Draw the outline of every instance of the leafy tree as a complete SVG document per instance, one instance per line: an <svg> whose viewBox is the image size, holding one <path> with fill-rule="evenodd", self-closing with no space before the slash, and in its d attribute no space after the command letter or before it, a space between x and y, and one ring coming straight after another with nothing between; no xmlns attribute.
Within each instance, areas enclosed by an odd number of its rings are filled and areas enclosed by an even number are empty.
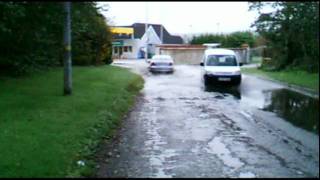
<svg viewBox="0 0 320 180"><path fill-rule="evenodd" d="M245 43L252 47L254 45L255 37L252 32L234 32L234 33L223 35L225 34L203 34L198 36L194 36L191 41L191 44L195 44L214 43L221 43L221 47L227 47L232 48L241 47L241 45Z"/></svg>
<svg viewBox="0 0 320 180"><path fill-rule="evenodd" d="M287 68L297 68L306 70L310 72L319 72L319 2L275 2L273 3L251 2L249 10L257 10L259 13L259 17L253 24L256 28L258 33L262 35L266 40L268 46L272 52L274 66L279 70ZM266 5L270 5L275 9L273 12L265 13L261 11Z"/></svg>
<svg viewBox="0 0 320 180"><path fill-rule="evenodd" d="M198 36L193 36L191 42L189 43L193 44L197 44L212 43L223 43L225 40L225 36L221 34L202 34Z"/></svg>
<svg viewBox="0 0 320 180"><path fill-rule="evenodd" d="M64 13L62 3L56 2L45 3L41 2L0 2L0 69L2 73L13 74L22 74L45 68L56 66L61 66L63 61L63 33ZM98 65L106 62L110 62L111 57L107 52L111 51L111 41L109 28L104 18L99 12L94 2L78 2L72 4L72 32L73 64L80 65Z"/></svg>
<svg viewBox="0 0 320 180"><path fill-rule="evenodd" d="M63 31L58 24L59 29L57 32L56 19L59 21L59 9L56 4L48 3L46 7L40 3L33 3L32 5L28 3L7 3L1 2L0 7L1 16L0 25L0 43L1 55L0 64L3 69L12 71L19 73L27 72L50 64L55 65L56 63L55 57L58 52L58 48L50 49L48 51L48 48L56 45L58 41L55 41L52 37L56 38L56 34ZM56 16L55 20L52 16Z"/></svg>

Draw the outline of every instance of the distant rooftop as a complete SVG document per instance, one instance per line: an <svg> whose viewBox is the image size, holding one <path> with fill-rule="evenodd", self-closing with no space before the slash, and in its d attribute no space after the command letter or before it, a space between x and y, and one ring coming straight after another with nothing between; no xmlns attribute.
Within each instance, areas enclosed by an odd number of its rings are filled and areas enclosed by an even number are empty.
<svg viewBox="0 0 320 180"><path fill-rule="evenodd" d="M215 48L220 46L222 44L218 43L206 43L202 45L207 46L208 50L210 48Z"/></svg>
<svg viewBox="0 0 320 180"><path fill-rule="evenodd" d="M204 49L202 50L206 49L206 47L202 45L197 45L181 44L165 44L161 45L158 45L156 46L162 49L182 49L180 50L185 49Z"/></svg>
<svg viewBox="0 0 320 180"><path fill-rule="evenodd" d="M163 44L183 44L183 39L179 36L171 35L166 29L163 25L159 24L148 24L147 23L148 27L152 26L156 33L159 38L161 37L161 28L162 26L163 34ZM134 38L142 38L145 32L145 23L134 23L130 26L115 26L118 27L132 27L134 30ZM115 38L121 38L125 36L123 36L115 36Z"/></svg>

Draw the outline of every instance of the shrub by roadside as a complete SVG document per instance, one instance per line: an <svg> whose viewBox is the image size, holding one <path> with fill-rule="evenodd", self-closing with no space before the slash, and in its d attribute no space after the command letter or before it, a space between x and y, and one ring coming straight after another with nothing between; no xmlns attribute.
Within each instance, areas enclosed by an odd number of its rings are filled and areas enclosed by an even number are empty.
<svg viewBox="0 0 320 180"><path fill-rule="evenodd" d="M46 68L63 66L64 55L63 46L63 32L65 17L63 3L59 2L0 2L0 75L22 76L26 74L41 70L46 70ZM105 18L100 12L96 2L72 2L71 15L71 21L72 59L74 65L94 65L109 64L112 62L111 55L112 48L111 41L111 34L109 26Z"/></svg>

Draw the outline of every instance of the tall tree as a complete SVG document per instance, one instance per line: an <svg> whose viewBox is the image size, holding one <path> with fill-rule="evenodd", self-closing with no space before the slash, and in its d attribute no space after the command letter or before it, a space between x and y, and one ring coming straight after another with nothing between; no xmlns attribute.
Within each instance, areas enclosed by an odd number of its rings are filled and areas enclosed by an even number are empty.
<svg viewBox="0 0 320 180"><path fill-rule="evenodd" d="M256 28L258 33L262 35L267 41L273 56L273 61L276 68L280 70L289 67L297 67L312 72L319 72L319 2L275 2L273 3L251 2L249 10L257 10L259 13L259 17L253 24ZM265 6L272 6L275 10L272 12L265 13L261 11Z"/></svg>
<svg viewBox="0 0 320 180"><path fill-rule="evenodd" d="M249 32L234 32L230 34L202 34L198 36L194 36L191 41L190 43L193 44L215 43L220 43L221 45L221 47L225 47L232 48L241 47L241 45L245 43L252 47L254 45L255 37L252 32L247 31Z"/></svg>
<svg viewBox="0 0 320 180"><path fill-rule="evenodd" d="M33 71L50 67L63 65L63 28L64 16L62 3L56 2L0 2L0 73L5 72L9 74L22 74ZM99 12L94 2L74 2L72 10L72 26L73 64L80 65L96 65L111 61L111 33L105 19Z"/></svg>

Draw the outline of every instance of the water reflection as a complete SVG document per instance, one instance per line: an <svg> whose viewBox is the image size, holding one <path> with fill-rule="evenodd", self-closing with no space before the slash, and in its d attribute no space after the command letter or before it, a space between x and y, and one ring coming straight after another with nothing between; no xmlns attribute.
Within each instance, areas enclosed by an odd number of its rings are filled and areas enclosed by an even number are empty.
<svg viewBox="0 0 320 180"><path fill-rule="evenodd" d="M217 92L223 94L223 95L228 94L232 95L233 96L237 99L241 99L241 94L240 90L238 86L228 85L222 85L214 84L216 85L209 84L205 84L204 89L205 91L210 92Z"/></svg>
<svg viewBox="0 0 320 180"><path fill-rule="evenodd" d="M314 133L320 134L319 133L319 99L315 99L296 92L285 89L277 89L279 90L267 91L264 92L265 96L265 104L263 110L274 112L281 117L290 122L294 125L305 129Z"/></svg>

